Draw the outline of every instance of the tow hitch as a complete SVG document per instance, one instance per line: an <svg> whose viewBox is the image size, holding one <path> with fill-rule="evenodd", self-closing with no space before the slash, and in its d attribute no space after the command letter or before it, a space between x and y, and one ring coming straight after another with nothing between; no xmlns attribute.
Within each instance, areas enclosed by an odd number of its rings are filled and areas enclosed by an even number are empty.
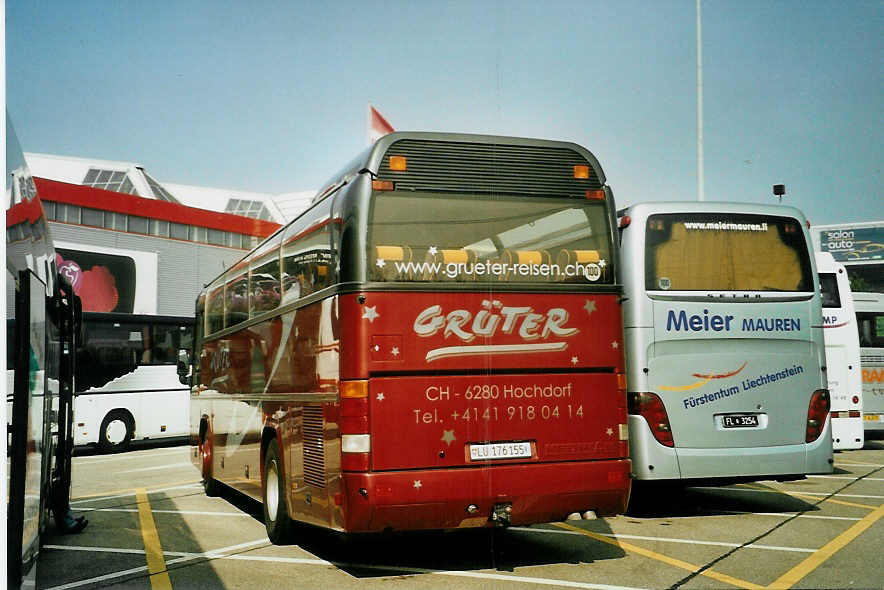
<svg viewBox="0 0 884 590"><path fill-rule="evenodd" d="M503 527L511 525L512 503L499 503L494 505L489 519L498 526Z"/></svg>

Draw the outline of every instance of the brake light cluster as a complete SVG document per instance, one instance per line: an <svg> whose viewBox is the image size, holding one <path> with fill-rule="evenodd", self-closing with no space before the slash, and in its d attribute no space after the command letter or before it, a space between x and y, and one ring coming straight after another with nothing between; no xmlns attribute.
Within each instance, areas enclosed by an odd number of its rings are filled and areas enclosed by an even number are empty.
<svg viewBox="0 0 884 590"><path fill-rule="evenodd" d="M671 427L665 407L660 397L654 393L648 392L629 392L627 395L628 413L634 415L641 415L646 419L656 440L667 447L675 447Z"/></svg>
<svg viewBox="0 0 884 590"><path fill-rule="evenodd" d="M829 391L825 389L819 389L814 392L810 400L807 418L806 435L806 443L814 442L821 434L825 424L825 420L830 410L830 398Z"/></svg>
<svg viewBox="0 0 884 590"><path fill-rule="evenodd" d="M341 433L341 466L344 471L367 471L370 466L370 458L371 444L369 430L368 380L363 380L341 381L340 429Z"/></svg>

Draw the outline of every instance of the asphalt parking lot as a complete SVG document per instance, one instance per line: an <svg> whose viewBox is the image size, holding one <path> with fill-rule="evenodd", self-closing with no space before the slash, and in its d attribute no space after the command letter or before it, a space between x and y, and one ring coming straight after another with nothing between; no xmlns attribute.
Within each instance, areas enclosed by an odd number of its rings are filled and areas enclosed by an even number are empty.
<svg viewBox="0 0 884 590"><path fill-rule="evenodd" d="M231 492L215 498L205 497L185 446L142 448L123 454L74 456L73 510L88 517L90 524L80 535L60 536L50 530L37 565L37 588L59 590L71 588L181 589L328 588L441 588L465 589L512 588L881 588L884 584L884 440L872 440L861 450L835 453L835 474L786 483L768 481L717 488L699 487L653 494L635 513L597 520L553 523L495 531L421 532L349 538L307 527L298 528L298 544L280 547L269 544L261 518L261 507Z"/></svg>

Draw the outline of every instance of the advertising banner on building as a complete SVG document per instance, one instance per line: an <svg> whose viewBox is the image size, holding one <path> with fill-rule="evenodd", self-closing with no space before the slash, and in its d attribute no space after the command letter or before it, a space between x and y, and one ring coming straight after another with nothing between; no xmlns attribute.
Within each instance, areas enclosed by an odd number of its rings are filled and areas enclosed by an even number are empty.
<svg viewBox="0 0 884 590"><path fill-rule="evenodd" d="M819 234L821 252L830 252L836 261L843 262L880 261L884 262L884 226L879 227L851 228L847 227L823 230Z"/></svg>
<svg viewBox="0 0 884 590"><path fill-rule="evenodd" d="M59 272L71 282L75 293L81 298L84 311L146 314L156 315L157 311L157 253L116 249L58 241L56 245L56 261Z"/></svg>

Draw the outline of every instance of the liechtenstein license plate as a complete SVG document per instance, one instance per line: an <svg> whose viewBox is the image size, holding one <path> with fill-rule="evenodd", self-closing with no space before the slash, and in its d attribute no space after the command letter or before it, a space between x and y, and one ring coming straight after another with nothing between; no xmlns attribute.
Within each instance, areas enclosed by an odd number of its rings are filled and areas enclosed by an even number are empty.
<svg viewBox="0 0 884 590"><path fill-rule="evenodd" d="M722 427L727 428L759 427L758 415L726 415L722 417Z"/></svg>
<svg viewBox="0 0 884 590"><path fill-rule="evenodd" d="M470 458L474 461L521 458L530 458L532 455L531 444L527 441L521 442L513 442L474 444L469 445Z"/></svg>

